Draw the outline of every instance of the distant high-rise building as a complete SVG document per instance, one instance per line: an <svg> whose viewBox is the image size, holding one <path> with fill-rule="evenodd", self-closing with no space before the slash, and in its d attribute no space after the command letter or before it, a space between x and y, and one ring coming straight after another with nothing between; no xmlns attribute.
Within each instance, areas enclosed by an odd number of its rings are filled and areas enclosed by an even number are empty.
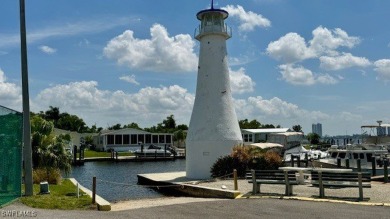
<svg viewBox="0 0 390 219"><path fill-rule="evenodd" d="M312 124L312 133L316 133L317 134L321 137L322 137L322 124L320 123L316 123L318 124Z"/></svg>

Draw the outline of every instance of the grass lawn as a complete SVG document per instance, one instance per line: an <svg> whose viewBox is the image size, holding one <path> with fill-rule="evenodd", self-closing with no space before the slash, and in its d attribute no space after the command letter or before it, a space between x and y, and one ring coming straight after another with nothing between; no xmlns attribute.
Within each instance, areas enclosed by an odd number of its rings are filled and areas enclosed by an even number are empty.
<svg viewBox="0 0 390 219"><path fill-rule="evenodd" d="M89 150L85 150L84 152L84 156L85 158L94 157L111 157L111 153L109 152L101 152ZM118 156L130 156L135 155L131 152L118 152Z"/></svg>
<svg viewBox="0 0 390 219"><path fill-rule="evenodd" d="M91 204L93 199L80 190L80 196L81 197L77 198L77 188L70 180L66 179L62 181L61 185L49 185L50 194L39 194L40 190L40 185L34 184L34 196L29 196L21 197L20 200L25 205L35 208L52 209L75 210L75 209L82 210L96 209L96 206Z"/></svg>

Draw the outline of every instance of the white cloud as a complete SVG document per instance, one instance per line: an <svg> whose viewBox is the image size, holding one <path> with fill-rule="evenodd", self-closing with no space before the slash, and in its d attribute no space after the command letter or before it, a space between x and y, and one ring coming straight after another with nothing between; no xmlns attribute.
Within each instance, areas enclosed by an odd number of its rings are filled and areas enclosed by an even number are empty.
<svg viewBox="0 0 390 219"><path fill-rule="evenodd" d="M138 22L138 19L124 18L118 18L107 16L101 16L100 18L70 23L57 23L51 26L46 27L41 29L31 30L27 33L27 37L29 44L49 38L73 36L81 34L97 33L102 32L120 26L128 24L131 22ZM0 34L0 47L18 46L20 43L20 38L19 33L15 34Z"/></svg>
<svg viewBox="0 0 390 219"><path fill-rule="evenodd" d="M304 60L309 58L313 58L315 56L309 49L306 44L305 39L296 33L289 33L284 36L280 38L276 41L270 42L266 50L267 54L273 58L282 61L286 63L291 63Z"/></svg>
<svg viewBox="0 0 390 219"><path fill-rule="evenodd" d="M17 110L20 110L22 102L21 88L15 84L7 82L7 79L4 72L0 68L0 101L1 99L0 105Z"/></svg>
<svg viewBox="0 0 390 219"><path fill-rule="evenodd" d="M374 66L375 66L374 70L378 73L377 79L379 80L383 80L388 81L390 80L390 59L383 59L375 61Z"/></svg>
<svg viewBox="0 0 390 219"><path fill-rule="evenodd" d="M352 67L366 67L372 64L371 63L368 59L367 59L363 57L356 57L349 53L343 53L342 55L338 56L331 57L329 56L322 56L319 58L320 62L320 67L323 68L327 70L339 70Z"/></svg>
<svg viewBox="0 0 390 219"><path fill-rule="evenodd" d="M241 94L244 93L251 92L254 90L255 82L249 76L245 74L245 69L243 68L241 68L236 71L229 69L230 75L230 81L232 92L235 93Z"/></svg>
<svg viewBox="0 0 390 219"><path fill-rule="evenodd" d="M286 63L291 63L308 59L312 58L316 58L324 55L333 56L337 56L339 52L336 50L340 47L344 47L351 48L360 43L360 39L357 37L353 37L349 36L343 29L337 28L331 31L326 28L319 26L312 32L313 38L307 44L303 37L296 33L288 33L277 40L270 43L269 44L266 50L267 54L273 58L282 61Z"/></svg>
<svg viewBox="0 0 390 219"><path fill-rule="evenodd" d="M136 85L140 85L140 83L136 81L135 76L136 75L126 75L128 76L124 76L120 77L120 80L122 80Z"/></svg>
<svg viewBox="0 0 390 219"><path fill-rule="evenodd" d="M340 119L344 121L360 121L364 118L362 117L364 116L356 114L349 112L344 111L339 114Z"/></svg>
<svg viewBox="0 0 390 219"><path fill-rule="evenodd" d="M313 85L318 83L323 84L334 84L338 83L338 80L331 76L327 74L316 74L315 76L311 70L307 69L300 65L289 64L285 64L283 65L279 65L280 72L282 75L282 79L289 83L296 85Z"/></svg>
<svg viewBox="0 0 390 219"><path fill-rule="evenodd" d="M349 36L343 29L337 28L332 31L319 25L312 33L314 38L309 42L311 50L316 51L317 57L323 54L334 54L338 52L334 51L340 47L352 48L356 45L359 44L361 40L357 37Z"/></svg>
<svg viewBox="0 0 390 219"><path fill-rule="evenodd" d="M260 14L257 14L251 11L245 11L243 7L239 5L236 6L232 5L226 5L228 6L221 8L227 11L231 17L237 17L240 23L239 28L240 31L244 31L248 32L249 31L253 31L255 27L267 27L271 26L271 22Z"/></svg>
<svg viewBox="0 0 390 219"><path fill-rule="evenodd" d="M39 106L34 104L36 111L47 109L50 106L58 106L63 111L76 114L82 118L89 124L95 123L99 126L105 127L110 123L111 125L117 123L126 124L132 122L136 122L145 127L153 125L170 115L173 114L178 123L184 123L188 124L191 113L194 100L194 95L190 94L187 90L177 85L157 88L148 87L140 89L137 93L132 94L121 91L111 91L98 89L98 83L94 81L82 81L62 85L58 85L45 89L38 94L33 103L39 103ZM78 112L73 112L76 108Z"/></svg>
<svg viewBox="0 0 390 219"><path fill-rule="evenodd" d="M265 99L259 95L255 97L251 97L244 99L235 100L236 110L241 118L260 118L275 121L272 123L280 123L286 120L296 121L305 120L311 120L326 119L331 117L326 114L319 111L309 111L301 108L297 105L283 100L277 97L274 97L270 99Z"/></svg>
<svg viewBox="0 0 390 219"><path fill-rule="evenodd" d="M128 66L132 68L157 72L189 72L197 70L197 57L194 51L195 41L187 34L180 34L170 38L166 29L166 28L159 24L155 24L150 29L151 39L136 39L132 30L127 30L122 34L114 38L108 43L104 49L104 55L109 58L116 60L119 64Z"/></svg>
<svg viewBox="0 0 390 219"><path fill-rule="evenodd" d="M39 49L43 52L47 54L52 54L56 52L57 50L48 46L44 45L42 46L40 46Z"/></svg>

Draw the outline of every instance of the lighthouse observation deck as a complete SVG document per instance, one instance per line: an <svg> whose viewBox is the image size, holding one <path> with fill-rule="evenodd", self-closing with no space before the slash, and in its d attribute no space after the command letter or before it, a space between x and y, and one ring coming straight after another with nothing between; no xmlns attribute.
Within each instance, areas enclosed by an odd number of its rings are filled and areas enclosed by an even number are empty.
<svg viewBox="0 0 390 219"><path fill-rule="evenodd" d="M213 34L218 34L222 35L227 39L231 37L232 36L232 32L230 27L229 26L225 24L224 20L228 17L228 12L224 10L211 8L211 9L204 10L197 13L197 17L201 22L201 23L195 30L194 37L198 40L200 40L204 35Z"/></svg>
<svg viewBox="0 0 390 219"><path fill-rule="evenodd" d="M232 28L225 24L223 25L212 25L204 26L200 25L195 29L194 36L197 40L200 40L204 35L211 34L220 34L226 37L226 39L231 38L232 34Z"/></svg>

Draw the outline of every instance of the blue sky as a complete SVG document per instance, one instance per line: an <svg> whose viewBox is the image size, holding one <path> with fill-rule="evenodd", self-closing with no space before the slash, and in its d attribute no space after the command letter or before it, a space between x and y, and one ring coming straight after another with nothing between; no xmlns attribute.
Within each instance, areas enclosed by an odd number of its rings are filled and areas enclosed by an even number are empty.
<svg viewBox="0 0 390 219"><path fill-rule="evenodd" d="M178 124L189 124L195 93L199 44L192 35L199 22L196 18L196 12L210 7L210 0L187 1L111 0L55 0L26 0L26 16L31 110L35 112L44 111L51 106L59 107L61 111L77 115L84 119L89 126L95 124L104 128L118 123L125 124L136 122L142 127L151 127L173 113ZM230 1L221 0L214 2L215 7L226 9L229 13L226 23L232 28L233 37L227 41L231 84L238 119L255 119L263 123L270 123L284 127L300 124L306 133L311 132L311 123L323 123L323 133L331 135L360 133L360 125L375 124L378 119L389 124L390 32L388 27L390 2L375 0L370 1L356 0L331 1L319 0L264 0ZM21 111L21 86L19 32L19 0L2 0L0 7L0 105Z"/></svg>

